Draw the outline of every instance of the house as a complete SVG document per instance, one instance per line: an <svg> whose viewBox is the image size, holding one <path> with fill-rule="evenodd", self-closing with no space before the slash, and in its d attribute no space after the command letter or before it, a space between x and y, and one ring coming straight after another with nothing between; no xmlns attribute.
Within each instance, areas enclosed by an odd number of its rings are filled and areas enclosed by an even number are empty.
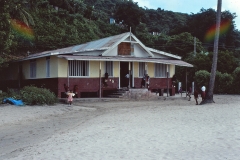
<svg viewBox="0 0 240 160"><path fill-rule="evenodd" d="M108 19L110 20L110 24L115 24L115 19L113 18Z"/></svg>
<svg viewBox="0 0 240 160"><path fill-rule="evenodd" d="M192 65L181 60L181 57L168 53L147 47L133 34L130 32L129 32L109 37L78 45L29 55L26 57L10 64L9 68L5 69L5 74L2 76L0 89L4 90L8 87L13 88L17 88L32 84L39 87L43 86L50 89L52 91L59 97L63 97L65 92L64 88L64 84L68 86L72 90L76 84L78 85L79 97L103 97L105 91L129 87L132 88L137 88L146 87L141 84L143 76L147 73L150 77L150 81L149 90L166 89L172 89L172 95L174 95L174 85L172 82L172 78L175 73L175 66L193 67ZM129 78L126 78L127 73Z"/></svg>

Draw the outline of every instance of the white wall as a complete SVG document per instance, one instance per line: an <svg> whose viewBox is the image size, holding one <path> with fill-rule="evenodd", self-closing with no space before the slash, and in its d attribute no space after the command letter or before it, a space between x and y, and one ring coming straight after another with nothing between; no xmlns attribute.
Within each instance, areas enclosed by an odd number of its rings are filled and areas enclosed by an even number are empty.
<svg viewBox="0 0 240 160"><path fill-rule="evenodd" d="M134 44L134 55L137 57L147 57L151 55L138 44Z"/></svg>

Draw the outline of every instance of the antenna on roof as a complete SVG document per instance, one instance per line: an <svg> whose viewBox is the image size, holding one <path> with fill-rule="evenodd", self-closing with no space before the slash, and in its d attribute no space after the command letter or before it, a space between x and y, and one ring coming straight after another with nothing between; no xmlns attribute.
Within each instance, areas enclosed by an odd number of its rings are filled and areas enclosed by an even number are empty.
<svg viewBox="0 0 240 160"><path fill-rule="evenodd" d="M131 42L131 26L130 28L130 44Z"/></svg>
<svg viewBox="0 0 240 160"><path fill-rule="evenodd" d="M131 54L133 57L134 53L134 46L132 42L131 41L131 37L132 35L131 30L131 26L130 28L130 40Z"/></svg>

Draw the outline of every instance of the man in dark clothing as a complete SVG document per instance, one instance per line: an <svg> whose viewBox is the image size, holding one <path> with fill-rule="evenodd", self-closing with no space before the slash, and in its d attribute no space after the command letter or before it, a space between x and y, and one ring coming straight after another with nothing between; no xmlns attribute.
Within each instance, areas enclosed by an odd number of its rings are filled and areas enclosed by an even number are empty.
<svg viewBox="0 0 240 160"><path fill-rule="evenodd" d="M103 80L104 87L107 87L108 86L107 81L108 83L108 78L109 76L107 72L105 74L105 78Z"/></svg>
<svg viewBox="0 0 240 160"><path fill-rule="evenodd" d="M198 105L198 96L199 94L196 88L194 91L194 97L196 101L196 105Z"/></svg>

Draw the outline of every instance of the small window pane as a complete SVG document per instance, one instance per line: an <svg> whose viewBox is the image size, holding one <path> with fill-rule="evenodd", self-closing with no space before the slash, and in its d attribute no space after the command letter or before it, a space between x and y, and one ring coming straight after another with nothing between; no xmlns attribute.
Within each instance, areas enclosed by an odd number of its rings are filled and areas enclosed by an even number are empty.
<svg viewBox="0 0 240 160"><path fill-rule="evenodd" d="M139 77L143 77L145 72L145 62L139 62Z"/></svg>
<svg viewBox="0 0 240 160"><path fill-rule="evenodd" d="M106 61L106 66L105 64L106 68L105 69L109 76L113 76L113 62L111 61Z"/></svg>
<svg viewBox="0 0 240 160"><path fill-rule="evenodd" d="M36 78L36 60L31 60L30 63L30 78Z"/></svg>
<svg viewBox="0 0 240 160"><path fill-rule="evenodd" d="M155 66L155 77L161 77L166 78L167 76L167 65L165 64L156 63Z"/></svg>

